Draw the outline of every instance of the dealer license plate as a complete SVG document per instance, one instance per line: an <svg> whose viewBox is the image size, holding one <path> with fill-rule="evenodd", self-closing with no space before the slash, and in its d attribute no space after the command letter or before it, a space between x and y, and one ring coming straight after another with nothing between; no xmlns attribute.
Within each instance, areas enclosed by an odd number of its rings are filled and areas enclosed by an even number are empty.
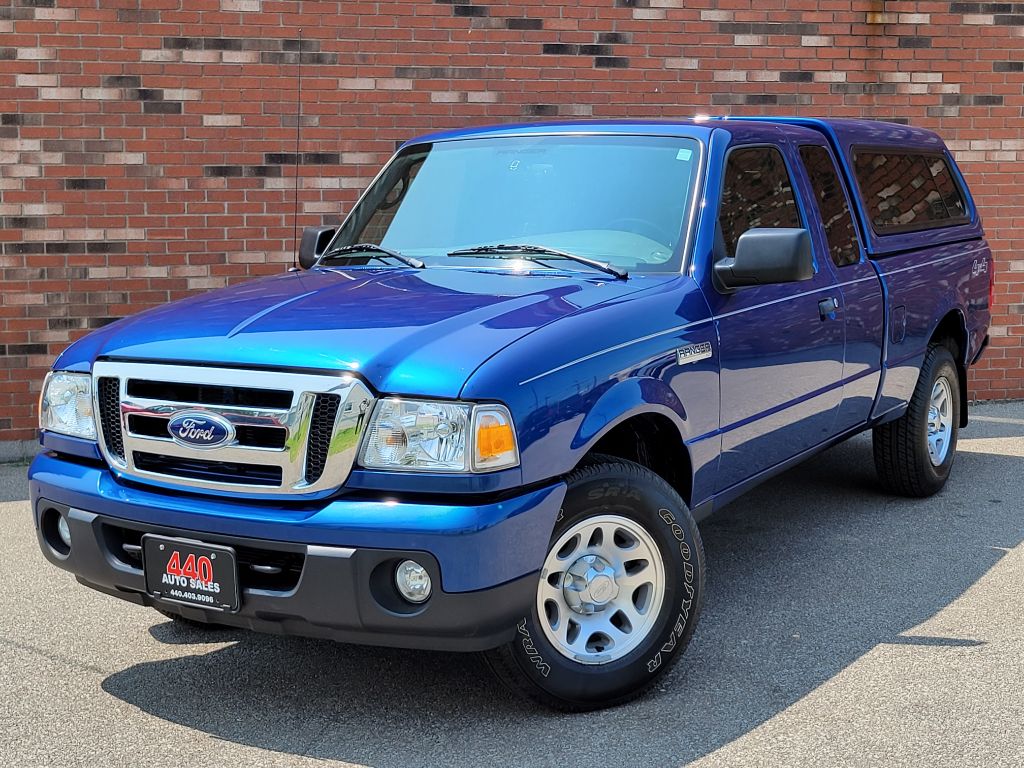
<svg viewBox="0 0 1024 768"><path fill-rule="evenodd" d="M224 611L238 611L239 597L235 551L229 547L146 534L142 537L144 569L147 590L151 595L162 600Z"/></svg>

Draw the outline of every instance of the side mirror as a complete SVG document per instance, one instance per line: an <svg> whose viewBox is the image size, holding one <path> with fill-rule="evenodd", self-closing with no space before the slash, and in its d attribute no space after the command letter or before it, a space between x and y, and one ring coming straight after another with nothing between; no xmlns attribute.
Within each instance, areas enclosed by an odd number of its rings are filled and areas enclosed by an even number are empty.
<svg viewBox="0 0 1024 768"><path fill-rule="evenodd" d="M299 247L298 261L302 269L310 269L324 252L336 232L335 228L327 226L319 226L317 227L306 227L303 231Z"/></svg>
<svg viewBox="0 0 1024 768"><path fill-rule="evenodd" d="M815 272L809 232L801 228L756 228L746 231L738 240L734 257L720 259L714 266L714 273L719 286L730 292L744 286L785 283L803 281L813 278Z"/></svg>

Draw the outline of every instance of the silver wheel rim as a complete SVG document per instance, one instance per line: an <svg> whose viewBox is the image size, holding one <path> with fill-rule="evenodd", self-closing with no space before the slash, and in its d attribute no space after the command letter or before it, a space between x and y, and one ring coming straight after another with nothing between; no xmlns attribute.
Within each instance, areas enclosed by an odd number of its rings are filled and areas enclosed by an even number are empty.
<svg viewBox="0 0 1024 768"><path fill-rule="evenodd" d="M946 377L939 377L936 381L932 390L928 412L927 431L928 447L929 455L932 465L937 467L943 464L949 452L953 423L952 391Z"/></svg>
<svg viewBox="0 0 1024 768"><path fill-rule="evenodd" d="M664 600L665 572L659 549L650 534L639 524L622 516L604 515L586 519L570 527L552 545L544 562L537 594L537 612L540 625L548 641L564 656L580 663L590 665L605 664L621 658L638 646L651 632Z"/></svg>

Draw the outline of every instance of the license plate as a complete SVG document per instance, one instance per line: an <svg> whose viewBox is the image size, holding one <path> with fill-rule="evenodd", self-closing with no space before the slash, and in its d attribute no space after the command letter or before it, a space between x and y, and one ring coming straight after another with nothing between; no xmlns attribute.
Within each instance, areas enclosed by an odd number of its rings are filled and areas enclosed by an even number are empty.
<svg viewBox="0 0 1024 768"><path fill-rule="evenodd" d="M144 570L147 590L151 595L162 600L223 611L238 611L239 605L235 551L229 547L146 534L142 537Z"/></svg>

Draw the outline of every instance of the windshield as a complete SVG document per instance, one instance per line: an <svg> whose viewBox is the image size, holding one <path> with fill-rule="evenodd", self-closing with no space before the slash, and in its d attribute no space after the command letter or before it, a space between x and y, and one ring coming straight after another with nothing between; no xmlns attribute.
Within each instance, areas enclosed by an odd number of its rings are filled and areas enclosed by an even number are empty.
<svg viewBox="0 0 1024 768"><path fill-rule="evenodd" d="M494 264L492 254L487 262L471 255L447 256L450 251L484 245L523 244L547 247L606 262L633 271L677 271L698 161L698 143L693 139L627 136L547 136L475 139L414 145L393 160L351 213L331 247L370 242L422 260L428 265ZM570 261L537 256L541 263L561 269L588 269ZM505 257L512 260L522 257L511 251Z"/></svg>

